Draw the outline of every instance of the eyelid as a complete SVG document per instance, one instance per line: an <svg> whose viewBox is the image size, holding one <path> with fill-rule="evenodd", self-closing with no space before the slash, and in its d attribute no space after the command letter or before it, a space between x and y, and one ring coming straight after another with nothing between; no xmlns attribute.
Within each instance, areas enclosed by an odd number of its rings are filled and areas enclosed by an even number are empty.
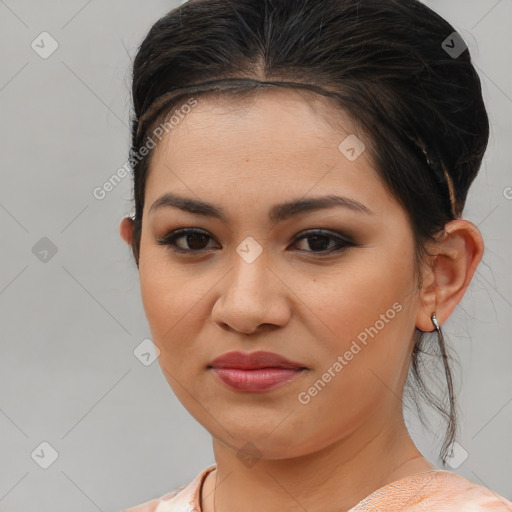
<svg viewBox="0 0 512 512"><path fill-rule="evenodd" d="M332 248L320 251L310 251L301 249L297 249L300 253L304 253L320 257L343 251L348 248L358 246L350 237L337 231L333 231L323 228L313 228L300 231L292 240L291 245L295 244L300 241L316 235L321 236L337 241L336 245ZM207 254L213 248L207 248L195 250L191 249L183 249L176 244L177 239L196 233L204 236L218 243L212 235L207 231L200 228L180 228L169 232L161 237L157 238L157 244L165 246L170 250L174 252L190 256L195 256Z"/></svg>
<svg viewBox="0 0 512 512"><path fill-rule="evenodd" d="M336 231L329 230L324 228L315 228L309 229L304 230L299 233L294 237L293 242L304 238L308 236L319 235L331 237L345 242L348 244L355 244L352 239L348 236Z"/></svg>
<svg viewBox="0 0 512 512"><path fill-rule="evenodd" d="M157 238L157 244L165 246L171 250L182 253L187 254L199 254L208 251L208 249L192 250L183 249L178 246L174 243L177 239L184 237L191 234L198 234L203 235L211 239L216 241L214 237L207 231L199 228L178 228L180 229L173 230L167 233L162 236Z"/></svg>

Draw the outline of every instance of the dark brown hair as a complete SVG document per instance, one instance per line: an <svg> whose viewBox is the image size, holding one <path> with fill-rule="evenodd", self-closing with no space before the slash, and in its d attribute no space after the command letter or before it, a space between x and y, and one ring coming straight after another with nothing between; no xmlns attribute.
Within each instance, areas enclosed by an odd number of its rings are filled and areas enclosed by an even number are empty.
<svg viewBox="0 0 512 512"><path fill-rule="evenodd" d="M426 255L426 241L437 239L447 222L461 215L469 188L479 170L489 137L489 125L479 80L467 48L456 56L447 52L442 44L448 39L451 47L462 40L449 39L456 31L446 20L416 0L191 0L167 14L154 24L140 46L133 65L133 98L131 163L134 175L134 197L135 205L133 251L138 266L144 195L151 154L141 157L140 149L147 143L149 134L170 115L178 103L201 94L223 94L250 93L263 85L297 87L336 99L338 105L360 127L369 155L380 178L409 215L415 241L417 270ZM457 432L457 414L448 354L442 331L437 342L416 328L409 376L414 378L422 396L442 414L448 425L440 455L444 464ZM448 393L447 400L438 399L425 384L421 362L432 353L441 356ZM418 273L418 290L421 286L421 273Z"/></svg>

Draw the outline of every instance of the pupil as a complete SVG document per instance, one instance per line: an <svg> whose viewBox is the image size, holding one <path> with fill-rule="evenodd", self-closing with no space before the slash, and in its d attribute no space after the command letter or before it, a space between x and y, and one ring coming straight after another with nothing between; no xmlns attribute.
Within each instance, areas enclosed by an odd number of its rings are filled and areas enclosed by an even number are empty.
<svg viewBox="0 0 512 512"><path fill-rule="evenodd" d="M205 247L199 247L196 245L193 244L198 241L199 238L199 245L201 245L201 238L203 242L206 237L206 235L197 233L194 233L192 234L187 235L187 241L190 248L198 250L203 248ZM190 243L190 239L192 239L192 243Z"/></svg>
<svg viewBox="0 0 512 512"><path fill-rule="evenodd" d="M323 250L327 249L329 244L328 243L328 239L326 236L320 235L313 235L308 238L310 238L310 242L309 244L312 249Z"/></svg>
<svg viewBox="0 0 512 512"><path fill-rule="evenodd" d="M327 249L329 245L328 237L321 235L312 235L309 237L309 244L312 249L320 251ZM203 234L195 233L187 235L187 242L190 248L195 250L199 250L204 248L204 243L207 236Z"/></svg>

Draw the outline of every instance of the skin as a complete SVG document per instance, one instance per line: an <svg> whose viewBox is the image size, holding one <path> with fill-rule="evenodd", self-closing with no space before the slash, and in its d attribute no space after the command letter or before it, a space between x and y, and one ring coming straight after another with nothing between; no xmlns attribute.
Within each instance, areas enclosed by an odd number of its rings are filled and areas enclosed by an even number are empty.
<svg viewBox="0 0 512 512"><path fill-rule="evenodd" d="M270 87L251 100L203 98L153 151L145 195L139 265L142 300L155 345L160 349L159 363L172 390L193 417L211 433L217 469L208 475L202 493L203 510L220 512L237 510L278 512L305 509L311 512L347 510L379 487L410 475L435 469L415 446L404 425L401 398L411 355L414 328L432 332L431 314L435 311L442 326L464 295L484 250L480 231L469 220L454 220L445 226L446 234L428 249L433 255L421 269L424 283L419 291L415 272L413 235L407 214L379 179L366 151L350 162L337 147L355 129L341 111L339 128L325 120L334 110L326 98ZM207 367L215 357L233 350L246 351L268 350L303 364L309 369L275 390L262 393L246 393L229 389ZM313 211L273 224L267 214L273 205L289 200L330 194L345 196L365 204L373 215L339 206ZM305 405L297 397L312 386L365 329L374 325L397 302L402 309L380 329L325 387ZM151 206L165 191L213 203L226 211L227 222L169 207L148 212ZM211 237L198 242L183 237L177 241L182 248L207 248L201 253L182 255L155 240L178 228L199 228ZM329 253L339 240L327 238L324 252L308 238L293 240L302 231L322 228L349 238L357 245ZM235 250L250 235L262 247L262 254L249 264ZM121 221L120 236L131 245L133 222L127 217ZM239 456L250 442L259 452L251 465L245 464Z"/></svg>

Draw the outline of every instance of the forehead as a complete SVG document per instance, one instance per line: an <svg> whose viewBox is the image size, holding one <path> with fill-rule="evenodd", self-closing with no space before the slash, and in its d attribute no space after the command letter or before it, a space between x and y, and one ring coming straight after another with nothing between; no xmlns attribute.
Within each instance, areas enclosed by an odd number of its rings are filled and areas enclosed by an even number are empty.
<svg viewBox="0 0 512 512"><path fill-rule="evenodd" d="M251 189L257 197L259 188L268 196L275 194L303 195L313 188L312 193L340 187L355 193L357 189L365 188L369 192L376 187L378 180L364 145L364 137L350 118L332 99L307 91L277 87L269 87L250 94L217 94L197 95L195 104L166 135L153 151L146 186L146 202L151 204L162 192L175 189L206 196L216 192L250 194ZM355 148L362 151L354 160L342 151L352 142L351 136L362 145ZM172 112L179 109L179 103Z"/></svg>
<svg viewBox="0 0 512 512"><path fill-rule="evenodd" d="M215 130L218 125L219 130L224 127L224 118L232 127L237 120L241 127L271 133L271 123L276 127L286 124L291 133L321 133L325 137L328 131L336 131L338 136L353 133L359 129L349 115L335 98L319 94L307 89L278 86L269 86L240 91L211 91L194 96L194 105L188 113L180 115L181 122L186 121L188 126L198 129L202 127ZM190 103L191 97L178 103L168 115L167 119L186 102ZM300 120L308 120L308 124L301 124Z"/></svg>

